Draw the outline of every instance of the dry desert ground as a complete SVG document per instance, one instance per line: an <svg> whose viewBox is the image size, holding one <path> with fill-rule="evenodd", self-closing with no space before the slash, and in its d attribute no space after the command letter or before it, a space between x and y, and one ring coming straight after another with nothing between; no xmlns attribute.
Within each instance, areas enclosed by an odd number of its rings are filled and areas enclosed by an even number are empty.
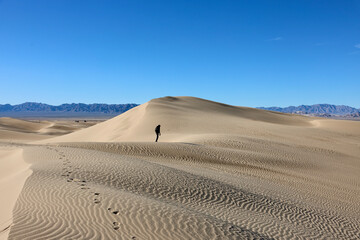
<svg viewBox="0 0 360 240"><path fill-rule="evenodd" d="M96 124L82 124L71 121L29 121L0 117L0 239L236 239L360 239L360 122L314 118L243 107L232 106L193 97L167 97L152 100L109 120ZM155 143L154 127L161 123L161 134L159 142Z"/></svg>

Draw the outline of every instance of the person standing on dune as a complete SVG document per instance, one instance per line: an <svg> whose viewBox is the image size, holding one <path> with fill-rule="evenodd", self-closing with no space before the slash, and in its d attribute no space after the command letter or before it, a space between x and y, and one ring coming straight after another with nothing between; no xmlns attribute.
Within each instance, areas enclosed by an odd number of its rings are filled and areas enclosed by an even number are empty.
<svg viewBox="0 0 360 240"><path fill-rule="evenodd" d="M157 142L159 137L160 135L161 137L160 129L160 125L156 126L155 130L156 136L157 134L155 142Z"/></svg>

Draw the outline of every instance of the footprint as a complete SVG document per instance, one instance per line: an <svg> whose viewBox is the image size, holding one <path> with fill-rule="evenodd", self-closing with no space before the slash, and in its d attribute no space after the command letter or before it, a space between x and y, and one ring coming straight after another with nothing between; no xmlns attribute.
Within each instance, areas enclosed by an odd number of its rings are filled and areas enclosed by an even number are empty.
<svg viewBox="0 0 360 240"><path fill-rule="evenodd" d="M116 215L120 214L119 213L119 211L118 210L111 212Z"/></svg>
<svg viewBox="0 0 360 240"><path fill-rule="evenodd" d="M80 188L84 190L91 189L89 187L82 187Z"/></svg>
<svg viewBox="0 0 360 240"><path fill-rule="evenodd" d="M113 222L113 226L114 230L118 230L119 229L119 225L121 225L117 222Z"/></svg>
<svg viewBox="0 0 360 240"><path fill-rule="evenodd" d="M94 199L94 203L97 204L101 202L100 200L96 199Z"/></svg>
<svg viewBox="0 0 360 240"><path fill-rule="evenodd" d="M96 192L93 194L97 196L101 194Z"/></svg>

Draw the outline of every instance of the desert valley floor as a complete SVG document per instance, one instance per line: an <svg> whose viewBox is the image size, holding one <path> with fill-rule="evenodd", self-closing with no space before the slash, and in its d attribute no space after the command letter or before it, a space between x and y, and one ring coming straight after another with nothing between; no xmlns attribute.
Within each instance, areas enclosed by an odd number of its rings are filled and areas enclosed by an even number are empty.
<svg viewBox="0 0 360 240"><path fill-rule="evenodd" d="M77 123L73 121L29 121L0 117L0 239L210 239L360 239L360 122L314 118L243 107L237 107L190 97L167 97L152 100L112 119L98 123L93 122ZM162 135L156 144L154 129L160 123Z"/></svg>

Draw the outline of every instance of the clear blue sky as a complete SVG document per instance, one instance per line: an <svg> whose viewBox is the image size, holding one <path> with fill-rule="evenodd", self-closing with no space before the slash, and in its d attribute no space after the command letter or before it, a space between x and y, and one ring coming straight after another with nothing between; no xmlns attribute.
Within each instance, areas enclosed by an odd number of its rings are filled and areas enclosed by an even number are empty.
<svg viewBox="0 0 360 240"><path fill-rule="evenodd" d="M153 98L165 96L194 96L241 106L281 106L322 103L343 104L360 108L360 0L290 0L277 1L267 0L230 1L192 0L171 1L103 0L0 0L0 103L16 104L28 101L56 104L77 102L90 103L143 103Z"/></svg>

